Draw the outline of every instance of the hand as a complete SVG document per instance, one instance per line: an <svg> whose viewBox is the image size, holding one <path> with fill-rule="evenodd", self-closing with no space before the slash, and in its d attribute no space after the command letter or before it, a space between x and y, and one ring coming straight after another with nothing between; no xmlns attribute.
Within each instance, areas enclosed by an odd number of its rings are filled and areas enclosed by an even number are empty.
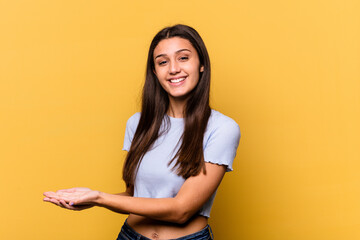
<svg viewBox="0 0 360 240"><path fill-rule="evenodd" d="M44 194L45 198L43 200L47 202L50 202L56 205L67 209L74 210L81 210L93 207L96 203L96 199L99 197L100 191L94 191L88 188L72 188L70 189L59 190L56 192L45 192Z"/></svg>

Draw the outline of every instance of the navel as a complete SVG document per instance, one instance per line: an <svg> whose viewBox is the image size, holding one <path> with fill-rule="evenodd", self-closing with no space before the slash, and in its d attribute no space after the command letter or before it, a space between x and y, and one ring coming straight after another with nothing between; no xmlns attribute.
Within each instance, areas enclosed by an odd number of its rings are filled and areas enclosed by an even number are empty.
<svg viewBox="0 0 360 240"><path fill-rule="evenodd" d="M157 240L159 239L159 236L155 231L152 235L152 239Z"/></svg>

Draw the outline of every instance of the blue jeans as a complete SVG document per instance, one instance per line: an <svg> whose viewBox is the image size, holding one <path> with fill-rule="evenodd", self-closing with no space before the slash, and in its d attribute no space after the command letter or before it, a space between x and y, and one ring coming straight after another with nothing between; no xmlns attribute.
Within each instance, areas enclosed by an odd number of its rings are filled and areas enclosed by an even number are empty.
<svg viewBox="0 0 360 240"><path fill-rule="evenodd" d="M128 225L126 221L122 227L121 231L118 236L119 237L115 240L152 240L138 233ZM211 229L209 225L208 224L205 228L199 231L189 235L174 239L172 240L213 240L213 234Z"/></svg>

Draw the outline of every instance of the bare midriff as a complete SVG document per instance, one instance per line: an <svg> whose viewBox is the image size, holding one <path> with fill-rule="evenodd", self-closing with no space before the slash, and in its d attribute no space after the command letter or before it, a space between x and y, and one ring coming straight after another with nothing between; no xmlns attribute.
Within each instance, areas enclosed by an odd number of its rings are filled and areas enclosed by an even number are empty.
<svg viewBox="0 0 360 240"><path fill-rule="evenodd" d="M199 231L206 227L208 223L208 219L206 217L198 215L191 218L184 224L179 224L155 220L138 215L130 214L127 220L127 222L131 228L132 228L138 233L146 237L154 240L171 239L177 238L191 234Z"/></svg>

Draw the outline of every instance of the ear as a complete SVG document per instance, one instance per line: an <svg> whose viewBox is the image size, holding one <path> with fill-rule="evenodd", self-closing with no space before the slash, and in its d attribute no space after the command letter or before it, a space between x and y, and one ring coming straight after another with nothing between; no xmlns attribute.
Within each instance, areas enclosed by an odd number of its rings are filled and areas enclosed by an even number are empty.
<svg viewBox="0 0 360 240"><path fill-rule="evenodd" d="M200 69L200 72L203 72L204 70L204 66L202 65Z"/></svg>

